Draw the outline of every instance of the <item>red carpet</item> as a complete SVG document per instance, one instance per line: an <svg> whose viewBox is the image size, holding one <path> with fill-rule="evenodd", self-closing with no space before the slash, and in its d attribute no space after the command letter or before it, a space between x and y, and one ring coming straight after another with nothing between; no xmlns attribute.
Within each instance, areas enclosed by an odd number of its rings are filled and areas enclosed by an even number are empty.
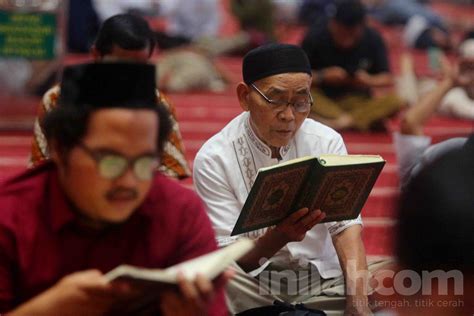
<svg viewBox="0 0 474 316"><path fill-rule="evenodd" d="M369 255L376 256L385 256L391 254L391 239L394 229L396 214L396 203L399 192L398 187L397 165L390 134L367 134L347 132L343 134L349 152L353 154L380 154L387 160L387 164L363 210L364 222L364 241ZM205 93L170 94L169 97L176 106L182 134L187 152L187 157L191 164L197 151L206 140L222 128L229 121L241 111L235 95L235 83L240 80L241 58L223 57L217 61L222 65L226 67L233 82L225 92L217 94ZM31 132L23 132L5 131L0 133L0 181L13 174L23 169L27 162L29 152ZM454 136L465 135L474 131L473 122L461 121L446 118L436 117L429 122L425 132L432 136L435 142ZM4 122L7 116L9 122L16 120L30 125L35 112L37 100L14 107L9 106L15 103L10 100L8 107L5 102L0 103L0 114ZM390 46L390 56L396 73L398 69L398 61L401 50L398 38L400 31L384 29L383 34ZM415 52L416 65L418 73L428 73L425 53ZM303 30L298 27L287 33L289 42L298 42ZM236 28L235 22L227 18L223 34L232 33ZM440 5L435 8L452 12L465 10L450 6ZM69 62L84 60L84 56L69 56ZM193 180L186 180L183 184L191 186ZM392 128L396 128L398 122L394 119Z"/></svg>

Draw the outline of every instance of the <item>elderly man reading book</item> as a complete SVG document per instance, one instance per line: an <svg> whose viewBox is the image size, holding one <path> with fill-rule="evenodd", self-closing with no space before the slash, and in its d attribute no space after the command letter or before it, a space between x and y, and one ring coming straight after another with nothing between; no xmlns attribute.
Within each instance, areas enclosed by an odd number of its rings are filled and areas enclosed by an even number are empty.
<svg viewBox="0 0 474 316"><path fill-rule="evenodd" d="M303 303L307 306L338 313L369 314L367 280L368 269L365 252L361 237L362 218L316 225L325 218L324 210L301 208L275 226L235 236L230 235L250 191L258 169L278 164L295 158L325 154L347 154L342 137L333 129L307 118L313 103L310 93L311 83L311 66L302 48L286 44L269 44L250 51L243 59L243 81L237 85L237 97L244 111L218 133L205 143L198 153L194 163L194 179L197 191L204 201L220 246L230 244L242 236L256 240L256 247L236 263L237 274L227 289L229 306L233 313L239 313L249 309L272 304L275 299L291 303Z"/></svg>

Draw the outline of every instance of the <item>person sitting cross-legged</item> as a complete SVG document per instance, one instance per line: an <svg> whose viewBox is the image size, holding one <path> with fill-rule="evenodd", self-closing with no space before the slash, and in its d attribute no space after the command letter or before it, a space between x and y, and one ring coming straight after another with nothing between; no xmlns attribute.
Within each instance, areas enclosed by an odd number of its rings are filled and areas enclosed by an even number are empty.
<svg viewBox="0 0 474 316"><path fill-rule="evenodd" d="M324 210L312 209L307 204L273 227L254 231L236 236L231 236L231 232L246 200L258 170L297 158L327 154L346 155L347 151L341 135L329 127L307 118L313 101L310 94L311 80L311 69L307 56L299 46L285 44L268 44L252 50L244 57L242 69L244 81L239 83L236 90L239 103L244 111L204 144L196 156L194 164L194 182L198 193L204 201L220 246L230 244L243 236L256 240L256 246L251 252L236 262L237 274L227 287L228 302L231 313L240 313L250 309L272 304L275 299L289 303L302 303L311 308L322 309L329 314L340 314L344 312L357 315L370 313L368 281L369 269L373 271L387 262L368 265L362 240L362 221L360 217L351 220L319 224L325 217Z"/></svg>

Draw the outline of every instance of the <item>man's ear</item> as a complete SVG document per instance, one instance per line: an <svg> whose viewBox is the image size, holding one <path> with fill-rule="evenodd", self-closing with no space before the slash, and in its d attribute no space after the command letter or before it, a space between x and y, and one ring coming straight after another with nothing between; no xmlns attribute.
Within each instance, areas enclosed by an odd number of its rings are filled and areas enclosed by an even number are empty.
<svg viewBox="0 0 474 316"><path fill-rule="evenodd" d="M249 107L249 105L248 107L250 95L249 97L250 90L248 85L243 82L240 82L237 86L236 90L238 99L241 107L244 111L249 111Z"/></svg>

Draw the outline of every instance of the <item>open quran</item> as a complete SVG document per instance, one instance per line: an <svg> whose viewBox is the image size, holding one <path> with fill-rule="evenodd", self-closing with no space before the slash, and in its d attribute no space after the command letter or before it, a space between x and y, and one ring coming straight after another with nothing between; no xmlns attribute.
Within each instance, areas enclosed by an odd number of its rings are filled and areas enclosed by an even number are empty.
<svg viewBox="0 0 474 316"><path fill-rule="evenodd" d="M236 260L237 260L253 248L254 244L250 239L242 238L235 242L229 246L201 256L164 269L148 269L126 265L121 265L107 273L105 276L108 281L112 283L116 282L125 283L131 286L136 290L133 298L120 302L112 309L108 315L160 315L160 301L163 291L178 290L177 279L178 273L181 272L186 279L193 281L198 273L211 280L215 279Z"/></svg>
<svg viewBox="0 0 474 316"><path fill-rule="evenodd" d="M129 281L135 283L155 283L176 284L178 272L183 273L184 277L189 280L193 280L198 273L212 280L220 274L236 260L246 254L249 250L253 248L253 241L243 238L230 245L199 257L192 259L170 267L166 269L148 269L126 265L122 265L112 270L105 275L109 282L113 282L118 280L125 281Z"/></svg>
<svg viewBox="0 0 474 316"><path fill-rule="evenodd" d="M236 235L277 224L292 213L302 208L320 209L327 214L323 222L327 222L354 219L359 215L385 163L384 159L377 155L322 155L318 157L306 157L292 160L273 166L259 169L257 176L231 234Z"/></svg>

